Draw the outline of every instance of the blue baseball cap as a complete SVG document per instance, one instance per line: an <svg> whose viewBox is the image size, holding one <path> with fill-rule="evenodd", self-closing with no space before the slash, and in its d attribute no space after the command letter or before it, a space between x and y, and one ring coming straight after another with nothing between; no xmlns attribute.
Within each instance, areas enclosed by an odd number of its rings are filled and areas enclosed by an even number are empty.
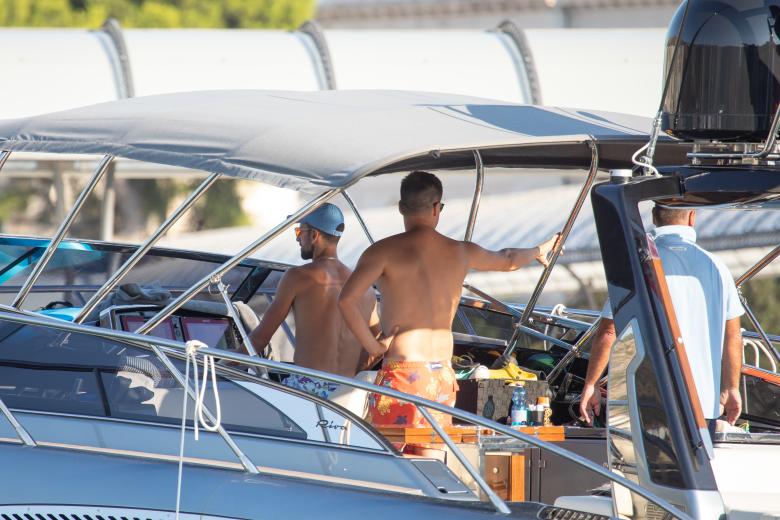
<svg viewBox="0 0 780 520"><path fill-rule="evenodd" d="M340 208L333 204L329 203L325 203L308 215L299 221L300 224L306 224L311 227L330 235L340 237L344 229L344 217Z"/></svg>

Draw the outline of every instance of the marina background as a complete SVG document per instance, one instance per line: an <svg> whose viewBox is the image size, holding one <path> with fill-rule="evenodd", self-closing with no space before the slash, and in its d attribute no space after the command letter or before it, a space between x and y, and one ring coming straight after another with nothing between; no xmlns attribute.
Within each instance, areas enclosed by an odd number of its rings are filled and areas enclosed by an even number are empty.
<svg viewBox="0 0 780 520"><path fill-rule="evenodd" d="M0 118L18 117L127 97L185 90L252 88L296 90L386 88L451 92L518 102L623 112L653 117L660 95L665 28L679 2L666 0L429 0L260 0L256 1L160 0L0 0L0 71ZM521 173L489 170L474 239L489 247L533 244L560 228L585 173L576 171L529 171ZM133 242L148 234L203 176L121 161L74 225L73 236ZM245 181L220 180L193 212L169 233L166 245L228 253L237 251L301 203L298 194ZM15 154L0 176L0 232L47 236L68 208L94 165L91 160L75 157L66 161ZM780 235L780 216L710 211L700 214L699 236L703 244L724 258L736 276L773 246ZM606 291L590 211L586 206L574 230L560 267L556 269L542 303L597 307ZM377 237L399 231L401 222L394 208L400 176L389 176L361 183L351 194ZM768 330L780 328L780 266L774 265L745 288L757 314ZM444 176L447 207L441 227L451 236L462 236L474 181L473 171ZM508 274L472 275L473 284L509 300L522 301L531 290L540 270L531 268ZM351 265L367 243L351 214L341 253ZM263 254L263 258L300 263L292 234L278 238Z"/></svg>

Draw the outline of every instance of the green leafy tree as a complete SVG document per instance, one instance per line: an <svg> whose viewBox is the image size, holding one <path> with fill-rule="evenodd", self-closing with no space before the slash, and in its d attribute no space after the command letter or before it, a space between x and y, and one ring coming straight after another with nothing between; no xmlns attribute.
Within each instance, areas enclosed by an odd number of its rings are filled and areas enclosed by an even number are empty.
<svg viewBox="0 0 780 520"><path fill-rule="evenodd" d="M274 28L293 29L314 15L316 0L1 0L0 5L0 26L59 27L97 27L108 17L116 18L125 27L139 27L180 28L187 27L210 28Z"/></svg>
<svg viewBox="0 0 780 520"><path fill-rule="evenodd" d="M314 15L316 0L0 0L0 26L43 27L71 27L98 28L109 16L117 19L124 28L264 28L293 29ZM248 224L249 219L236 202L241 199L234 183L227 182L214 185L206 194L196 217L197 226L208 228ZM143 214L155 221L164 218L172 200L188 188L187 184L171 180L159 181L133 181L133 189L139 196ZM0 224L22 210L31 195L26 186L17 189L9 185L0 195ZM93 235L98 231L95 225L84 226L82 236Z"/></svg>

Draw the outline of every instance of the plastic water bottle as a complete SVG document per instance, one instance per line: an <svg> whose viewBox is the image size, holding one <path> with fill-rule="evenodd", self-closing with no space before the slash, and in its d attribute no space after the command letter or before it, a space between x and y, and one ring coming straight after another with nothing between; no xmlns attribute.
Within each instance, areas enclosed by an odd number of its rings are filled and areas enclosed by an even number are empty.
<svg viewBox="0 0 780 520"><path fill-rule="evenodd" d="M511 426L526 426L528 423L528 408L526 391L523 386L516 386L512 395L512 403L510 412L511 422Z"/></svg>

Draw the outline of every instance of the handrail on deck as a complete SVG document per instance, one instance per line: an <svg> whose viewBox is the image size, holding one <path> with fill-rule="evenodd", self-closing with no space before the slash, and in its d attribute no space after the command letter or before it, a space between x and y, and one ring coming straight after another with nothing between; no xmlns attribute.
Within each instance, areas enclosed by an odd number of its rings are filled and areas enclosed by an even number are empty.
<svg viewBox="0 0 780 520"><path fill-rule="evenodd" d="M598 173L599 163L599 155L598 146L595 137L591 136L587 143L591 151L591 162L587 177L578 195L574 205L560 233L560 238L553 248L549 261L535 287L523 312L521 319L521 323L527 323L536 304L563 249L563 247L595 180Z"/></svg>
<svg viewBox="0 0 780 520"><path fill-rule="evenodd" d="M418 407L438 411L472 424L484 427L539 448L554 453L634 492L657 505L680 520L694 520L669 502L637 484L581 456L530 435L515 430L478 415L392 389L321 371L207 347L199 349L199 353L247 365L307 376L390 397L413 404ZM113 339L129 343L154 352L162 361L173 368L172 374L184 377L170 362L166 353L183 359L186 355L186 347L178 342L161 338L152 338L138 334L83 326L15 310L12 312L0 312L0 318L16 322L34 325L52 326L64 330ZM442 438L448 445L453 442L442 429ZM232 440L226 431L223 437L229 445ZM503 508L496 506L498 512L504 513ZM260 379L247 376L262 383L267 383ZM188 392L192 392L190 386L186 385ZM469 471L474 471L473 465Z"/></svg>
<svg viewBox="0 0 780 520"><path fill-rule="evenodd" d="M14 429L18 437L25 446L36 447L37 444L32 437L16 418L0 397L0 411L6 418Z"/></svg>

